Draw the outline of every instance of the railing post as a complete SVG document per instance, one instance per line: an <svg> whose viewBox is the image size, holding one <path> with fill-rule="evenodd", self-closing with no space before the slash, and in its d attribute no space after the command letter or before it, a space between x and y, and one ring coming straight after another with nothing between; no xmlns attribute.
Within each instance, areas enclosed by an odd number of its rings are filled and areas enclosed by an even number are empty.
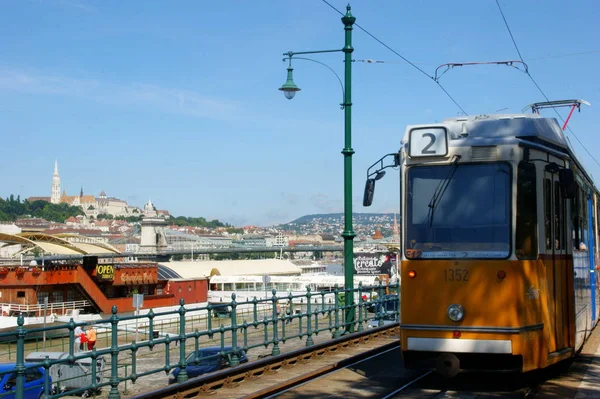
<svg viewBox="0 0 600 399"><path fill-rule="evenodd" d="M52 386L51 388L50 378L51 380L50 373L50 360L48 355L47 354L43 363L43 368L44 366L46 377L45 375L44 386L44 393L46 397L50 396L51 394Z"/></svg>
<svg viewBox="0 0 600 399"><path fill-rule="evenodd" d="M378 322L378 326L380 327L384 325L383 319L384 313L385 315L384 308L385 304L383 301L383 288L382 281L379 281L379 291L377 315Z"/></svg>
<svg viewBox="0 0 600 399"><path fill-rule="evenodd" d="M358 310L359 308L358 317L358 332L363 331L363 320L364 322L363 315L363 310L364 306L362 294L362 282L359 281L358 288L358 298L359 296L358 303Z"/></svg>
<svg viewBox="0 0 600 399"><path fill-rule="evenodd" d="M108 395L108 399L120 399L120 394L118 390L119 379L118 376L118 356L119 352L118 341L118 329L119 318L117 314L117 308L114 304L111 309L112 313L110 320L111 326L111 370L110 383L111 387Z"/></svg>
<svg viewBox="0 0 600 399"><path fill-rule="evenodd" d="M305 287L307 291L306 295L307 299L307 307L306 311L307 319L307 335L306 346L311 346L314 344L312 336L313 335L312 326L312 310L311 297L312 295L310 286Z"/></svg>
<svg viewBox="0 0 600 399"><path fill-rule="evenodd" d="M132 340L131 349L131 367L132 365L131 375L128 375L126 371L125 376L126 377L125 382L126 385L127 384L127 378L131 378L133 385L136 381L138 377L137 376L137 370L136 366L137 362L137 356L138 346L137 342L133 341ZM126 386L125 384L125 392L126 390Z"/></svg>
<svg viewBox="0 0 600 399"><path fill-rule="evenodd" d="M75 339L74 332L75 324L73 318L70 318L69 323L68 321L69 337L69 354L72 358L73 354L79 350L79 346L76 351L75 346Z"/></svg>
<svg viewBox="0 0 600 399"><path fill-rule="evenodd" d="M337 284L334 287L334 327L333 338L338 338L341 334L339 327L339 303L338 298L339 290Z"/></svg>
<svg viewBox="0 0 600 399"><path fill-rule="evenodd" d="M91 375L92 382L90 388L91 386L91 391L92 395L95 395L98 390L98 379L97 360L98 358L95 346L92 350L92 354Z"/></svg>
<svg viewBox="0 0 600 399"><path fill-rule="evenodd" d="M237 332L238 328L237 323L237 309L236 294L234 293L232 294L231 311L231 316L232 338L232 351L230 363L231 367L239 365L239 357L237 353Z"/></svg>
<svg viewBox="0 0 600 399"><path fill-rule="evenodd" d="M253 324L256 330L258 327L258 300L255 295L252 301L253 305Z"/></svg>
<svg viewBox="0 0 600 399"><path fill-rule="evenodd" d="M272 356L276 356L280 354L279 342L278 335L278 322L277 311L276 306L278 298L277 298L275 289L272 289L272 295L273 295L271 299L273 308L272 310L273 318L272 316L273 324L273 343Z"/></svg>
<svg viewBox="0 0 600 399"><path fill-rule="evenodd" d="M212 339L213 335L212 328L212 323L213 311L212 313L213 308L211 304L209 303L207 306L207 326L208 338L211 339Z"/></svg>
<svg viewBox="0 0 600 399"><path fill-rule="evenodd" d="M149 320L149 325L148 327L150 332L149 341L149 348L152 352L154 345L154 318L155 316L152 308L148 311L147 316Z"/></svg>
<svg viewBox="0 0 600 399"><path fill-rule="evenodd" d="M179 339L180 353L180 371L177 377L177 382L181 383L188 380L188 375L186 369L186 361L185 344L186 340L185 327L185 316L186 310L184 306L184 302L183 297L180 301L180 306L179 310L180 318L180 324L179 331L180 335Z"/></svg>
<svg viewBox="0 0 600 399"><path fill-rule="evenodd" d="M23 399L24 397L25 370L24 357L25 349L24 347L26 331L23 326L24 324L24 318L21 313L18 317L17 322L18 326L16 330L17 336L17 352L15 369L16 373L16 399Z"/></svg>

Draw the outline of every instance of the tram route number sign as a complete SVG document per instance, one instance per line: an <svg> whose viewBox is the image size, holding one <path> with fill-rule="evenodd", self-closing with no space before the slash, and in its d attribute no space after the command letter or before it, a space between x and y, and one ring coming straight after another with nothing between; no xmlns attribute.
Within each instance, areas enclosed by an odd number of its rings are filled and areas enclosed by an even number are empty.
<svg viewBox="0 0 600 399"><path fill-rule="evenodd" d="M420 128L412 129L409 133L409 157L415 157L447 156L448 152L447 130L442 127L430 127L428 128Z"/></svg>

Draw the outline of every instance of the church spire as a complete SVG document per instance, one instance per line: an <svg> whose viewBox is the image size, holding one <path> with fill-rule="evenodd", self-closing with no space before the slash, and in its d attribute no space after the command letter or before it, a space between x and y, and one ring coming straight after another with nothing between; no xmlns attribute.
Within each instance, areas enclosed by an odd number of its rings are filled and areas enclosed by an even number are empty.
<svg viewBox="0 0 600 399"><path fill-rule="evenodd" d="M80 195L80 197L83 197L83 186L81 186Z"/></svg>
<svg viewBox="0 0 600 399"><path fill-rule="evenodd" d="M60 193L61 189L60 184L60 176L59 176L57 160L55 160L54 171L52 179L52 181L51 198L50 196L51 203L57 204L60 203Z"/></svg>

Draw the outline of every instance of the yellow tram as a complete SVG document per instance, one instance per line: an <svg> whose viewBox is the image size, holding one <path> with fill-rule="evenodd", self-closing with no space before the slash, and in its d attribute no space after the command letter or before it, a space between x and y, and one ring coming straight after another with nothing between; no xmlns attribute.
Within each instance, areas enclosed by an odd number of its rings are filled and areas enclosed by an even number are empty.
<svg viewBox="0 0 600 399"><path fill-rule="evenodd" d="M542 368L573 356L582 346L598 319L598 295L596 275L599 207L597 189L570 149L561 129L555 119L532 115L487 115L451 118L437 124L408 126L398 152L386 155L369 168L364 203L368 207L372 202L375 184L389 167L399 167L401 192L402 242L399 260L401 281L400 334L402 353L406 367L435 369L450 377L461 370L524 371Z"/></svg>

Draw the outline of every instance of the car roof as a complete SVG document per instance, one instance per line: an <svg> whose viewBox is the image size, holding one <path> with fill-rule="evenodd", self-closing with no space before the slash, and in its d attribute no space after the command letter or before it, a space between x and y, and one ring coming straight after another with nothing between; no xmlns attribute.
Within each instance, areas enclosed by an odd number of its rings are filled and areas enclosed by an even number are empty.
<svg viewBox="0 0 600 399"><path fill-rule="evenodd" d="M202 347L197 350L202 351L228 351L232 350L232 346L222 346L224 347L218 346L212 346L208 347Z"/></svg>
<svg viewBox="0 0 600 399"><path fill-rule="evenodd" d="M16 363L0 363L0 372L1 372L5 373L10 371L14 371L16 367ZM38 368L42 367L38 364L34 363L25 363L25 367L30 368Z"/></svg>
<svg viewBox="0 0 600 399"><path fill-rule="evenodd" d="M212 346L208 347L203 347L198 349L198 352L203 353L207 352L212 353L226 352L230 352L233 350L232 346L223 346L225 347L217 346ZM241 352L243 356L245 356L245 352L242 348L238 347L238 352Z"/></svg>

